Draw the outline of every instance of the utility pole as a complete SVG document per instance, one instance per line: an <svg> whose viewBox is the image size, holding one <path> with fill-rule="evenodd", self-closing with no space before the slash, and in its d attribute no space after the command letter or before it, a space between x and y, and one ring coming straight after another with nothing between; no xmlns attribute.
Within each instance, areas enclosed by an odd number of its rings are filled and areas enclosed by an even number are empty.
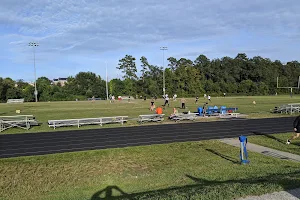
<svg viewBox="0 0 300 200"><path fill-rule="evenodd" d="M108 95L108 78L107 65L107 61L106 63L106 92L107 100L109 100Z"/></svg>
<svg viewBox="0 0 300 200"><path fill-rule="evenodd" d="M33 48L34 62L34 70L35 84L34 82L35 89L34 93L35 97L35 101L38 102L38 100L37 95L38 95L36 83L36 72L35 57L35 47L39 46L40 45L36 42L31 42L27 45L30 46L34 47Z"/></svg>
<svg viewBox="0 0 300 200"><path fill-rule="evenodd" d="M163 52L163 94L165 97L165 75L164 60L164 51L167 50L169 49L166 47L160 47L160 51L161 49Z"/></svg>

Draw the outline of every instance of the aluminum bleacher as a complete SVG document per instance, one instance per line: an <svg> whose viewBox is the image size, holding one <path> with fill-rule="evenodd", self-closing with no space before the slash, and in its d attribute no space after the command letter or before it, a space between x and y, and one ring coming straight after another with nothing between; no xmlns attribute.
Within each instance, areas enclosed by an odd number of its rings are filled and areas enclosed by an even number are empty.
<svg viewBox="0 0 300 200"><path fill-rule="evenodd" d="M87 125L98 125L102 126L104 124L119 123L124 124L122 123L127 122L128 116L117 116L113 117L107 117L91 118L73 119L55 120L48 120L48 125L49 127L53 127L55 130L57 127L72 126L76 126L79 128L80 126Z"/></svg>
<svg viewBox="0 0 300 200"><path fill-rule="evenodd" d="M164 118L165 114L151 114L149 115L139 115L138 120L139 123L150 122L160 122L164 120Z"/></svg>
<svg viewBox="0 0 300 200"><path fill-rule="evenodd" d="M300 103L294 103L290 104L285 104L278 107L274 107L276 108L272 111L275 113L288 114L300 113Z"/></svg>
<svg viewBox="0 0 300 200"><path fill-rule="evenodd" d="M186 113L188 114L182 113L178 113L180 114L176 114L169 117L169 119L176 121L188 120L192 120L193 122L198 116L199 118L199 114L197 113Z"/></svg>
<svg viewBox="0 0 300 200"><path fill-rule="evenodd" d="M9 103L24 103L24 99L9 99L8 98L7 103L11 104Z"/></svg>
<svg viewBox="0 0 300 200"><path fill-rule="evenodd" d="M0 132L4 132L3 131L14 127L21 128L27 130L29 130L31 126L36 126L40 124L36 121L34 116L32 115L16 115L14 116L0 116Z"/></svg>

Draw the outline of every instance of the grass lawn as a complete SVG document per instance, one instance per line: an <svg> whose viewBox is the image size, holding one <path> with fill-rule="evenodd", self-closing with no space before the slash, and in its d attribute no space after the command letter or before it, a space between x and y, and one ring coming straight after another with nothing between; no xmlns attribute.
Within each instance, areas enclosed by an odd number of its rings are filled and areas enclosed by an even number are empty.
<svg viewBox="0 0 300 200"><path fill-rule="evenodd" d="M98 200L108 197L123 194L124 198L139 199L213 199L229 199L251 195L258 195L270 192L300 187L300 163L289 161L284 161L255 153L249 152L250 165L239 165L239 149L216 141L204 141L202 142L190 142L125 148L119 149L100 150L68 153L39 156L0 159L0 199L6 200L20 199L25 200L29 199L58 200Z"/></svg>
<svg viewBox="0 0 300 200"><path fill-rule="evenodd" d="M292 140L291 144L289 145L286 144L287 139L291 137L292 133L286 133L282 134L270 134L253 136L247 137L249 138L248 140L249 142L271 148L291 153L300 155L300 138L295 139L297 140Z"/></svg>
<svg viewBox="0 0 300 200"><path fill-rule="evenodd" d="M112 116L118 116L123 115L128 116L131 118L136 118L141 114L150 114L154 112L149 111L150 99L146 101L140 100L134 100L130 103L126 102L115 102L113 105L106 101L99 101L94 103L85 101L77 102L45 102L35 103L13 104L0 104L0 115L16 115L15 110L21 110L21 114L28 114L35 115L37 120L43 124L39 127L34 127L27 131L16 128L4 131L5 134L10 133L37 132L53 131L53 129L48 127L47 120L63 119L86 118ZM300 96L295 96L291 98L288 96L257 96L255 97L212 97L211 106L215 105L219 106L224 105L228 107L237 107L239 108L238 112L248 114L249 118L276 117L287 116L289 115L271 114L269 109L273 109L276 106L287 103L295 103L300 101ZM187 108L185 111L189 111L193 112L197 111L197 107L202 106L205 101L204 99L200 98L199 103L195 104L193 99L187 99ZM165 109L164 112L167 116L173 112L173 107L180 107L180 98L176 102L170 101L170 107ZM124 126L133 126L138 125L135 119L129 122ZM68 127L56 129L59 130L74 130L78 127ZM95 125L93 126L88 126L82 127L79 129L85 129L96 128L100 126ZM120 123L115 125L105 125L102 127L121 127ZM154 103L158 106L163 104L163 100L161 99ZM257 104L255 106L251 103L255 100ZM163 123L175 123L167 120ZM205 120L217 120L214 118L209 119L202 119ZM179 108L179 112L184 111Z"/></svg>

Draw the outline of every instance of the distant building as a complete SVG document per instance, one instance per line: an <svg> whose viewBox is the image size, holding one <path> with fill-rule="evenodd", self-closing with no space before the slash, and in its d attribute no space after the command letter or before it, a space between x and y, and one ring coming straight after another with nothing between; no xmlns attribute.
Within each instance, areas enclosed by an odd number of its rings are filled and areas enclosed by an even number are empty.
<svg viewBox="0 0 300 200"><path fill-rule="evenodd" d="M61 86L64 86L67 82L67 78L59 78L57 79L53 79L53 82L51 82L55 85L57 85L59 82Z"/></svg>
<svg viewBox="0 0 300 200"><path fill-rule="evenodd" d="M27 82L29 85L34 86L34 82Z"/></svg>

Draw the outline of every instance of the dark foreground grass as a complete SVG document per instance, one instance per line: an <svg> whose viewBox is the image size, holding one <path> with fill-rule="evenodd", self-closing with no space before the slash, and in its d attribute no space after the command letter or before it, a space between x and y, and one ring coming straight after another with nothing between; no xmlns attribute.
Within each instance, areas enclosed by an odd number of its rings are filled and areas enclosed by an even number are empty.
<svg viewBox="0 0 300 200"><path fill-rule="evenodd" d="M291 144L289 145L286 144L287 139L289 139L292 135L292 133L276 134L272 134L256 133L256 136L250 136L248 141L251 143L252 143L275 149L282 151L300 155L300 138L295 139L297 140L292 140Z"/></svg>
<svg viewBox="0 0 300 200"><path fill-rule="evenodd" d="M27 157L0 159L0 196L2 200L23 199L61 200L65 199L72 200L128 199L214 199L229 199L251 195L258 195L270 192L300 187L300 163L285 161L249 152L250 165L239 165L239 149L216 141L206 141L202 142L190 142L125 148L119 149L100 150Z"/></svg>
<svg viewBox="0 0 300 200"><path fill-rule="evenodd" d="M150 100L145 101L143 100L134 100L129 103L126 101L120 102L116 101L113 105L106 101L97 101L93 103L88 101L70 102L43 102L35 103L13 104L0 104L0 115L16 115L16 110L21 110L21 114L35 115L36 118L42 125L38 127L33 127L27 131L15 128L5 131L3 134L33 132L43 132L54 131L53 128L49 128L47 124L48 120L63 119L90 118L112 116L128 116L133 119L123 126L134 126L139 125L136 118L142 114L153 114L154 112L149 111ZM300 101L300 96L295 96L291 98L288 96L251 96L247 97L212 97L212 102L208 102L210 106L219 106L224 105L228 107L237 107L239 108L238 112L249 115L248 118L276 117L287 116L289 115L272 114L269 110L279 105L289 103L296 103ZM187 99L187 108L184 110L179 108L179 112L187 111L196 112L198 107L203 105L203 103L207 101L200 97L199 103L195 104L194 99ZM167 117L172 113L174 107L180 107L180 98L176 101L170 101L170 107L165 108L164 113ZM78 127L68 127L64 128L59 128L55 131L66 130L74 130ZM93 125L95 126L88 126L80 127L80 129L86 129L97 128L101 126ZM160 99L155 102L156 106L161 106L164 100ZM105 125L102 127L121 127L120 123L113 125ZM176 123L169 120L166 120L162 123ZM203 120L216 120L216 118L208 119L200 119ZM253 105L252 101L256 101L256 105Z"/></svg>

